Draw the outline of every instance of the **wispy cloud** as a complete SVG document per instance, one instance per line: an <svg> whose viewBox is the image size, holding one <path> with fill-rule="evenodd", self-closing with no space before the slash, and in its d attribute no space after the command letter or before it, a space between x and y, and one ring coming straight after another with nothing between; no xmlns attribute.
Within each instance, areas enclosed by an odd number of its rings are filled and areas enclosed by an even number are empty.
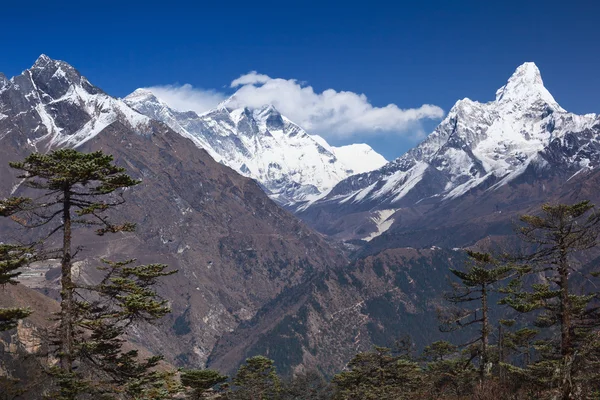
<svg viewBox="0 0 600 400"><path fill-rule="evenodd" d="M257 73L257 71L252 71L248 73L239 77L231 82L230 87L234 88L245 85L264 84L272 79L267 75Z"/></svg>
<svg viewBox="0 0 600 400"><path fill-rule="evenodd" d="M228 97L224 94L215 90L208 90L199 88L195 88L188 83L183 85L163 85L146 88L151 91L158 98L166 103L171 107L180 111L194 111L198 113L202 113L214 108Z"/></svg>
<svg viewBox="0 0 600 400"><path fill-rule="evenodd" d="M339 137L372 134L395 134L414 137L422 134L421 121L427 119L439 119L445 114L440 107L428 104L415 108L403 109L394 104L378 107L372 105L366 95L352 92L329 89L319 93L310 86L293 79L272 78L266 75L253 71L232 81L229 87L238 89L228 104L234 107L259 107L270 104L274 105L281 113L304 128L309 132L319 134L325 137ZM161 86L149 88L162 100L179 110L191 110L201 113L210 109L227 97L218 91L198 89L187 84L182 86Z"/></svg>

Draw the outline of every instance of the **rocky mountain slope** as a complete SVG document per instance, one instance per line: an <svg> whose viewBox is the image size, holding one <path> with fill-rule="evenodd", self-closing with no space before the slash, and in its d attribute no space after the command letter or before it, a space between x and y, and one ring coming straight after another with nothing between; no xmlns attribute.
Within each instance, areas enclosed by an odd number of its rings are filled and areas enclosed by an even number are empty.
<svg viewBox="0 0 600 400"><path fill-rule="evenodd" d="M163 122L177 132L190 139L199 147L204 149L216 160L232 168L243 175L256 179L273 199L282 204L291 204L314 197L328 190L341 180L353 174L374 170L387 162L367 144L356 144L339 147L330 146L323 138L308 133L281 114L270 104L258 109L239 108L235 100L235 95L221 104L216 109L200 115L192 111L182 112L174 109L158 98L149 89L138 89L124 99L127 104L144 115Z"/></svg>
<svg viewBox="0 0 600 400"><path fill-rule="evenodd" d="M119 100L112 98L90 83L67 63L41 56L32 68L9 80L2 76L0 87L0 196L23 193L7 162L20 159L32 151L46 151L62 146L75 147L84 151L102 150L115 156L115 161L143 183L127 192L128 201L114 218L126 218L138 224L138 232L111 237L100 238L84 230L77 232L75 245L85 245L77 266L79 279L92 279L95 264L99 257L119 260L133 257L142 262L160 262L169 264L180 272L169 278L161 289L164 295L172 301L173 313L160 327L135 330L132 336L151 350L163 352L169 361L182 365L202 365L218 339L244 321L252 318L259 309L288 287L301 283L317 272L347 262L341 253L268 198L255 181L241 176L231 169L214 161L208 153L162 123L141 115ZM50 262L29 274L29 284L51 295L56 284L55 264ZM0 225L0 241L10 241L28 233L16 230L13 222L1 220Z"/></svg>
<svg viewBox="0 0 600 400"><path fill-rule="evenodd" d="M499 246L510 243L513 222L519 214L535 212L544 201L572 202L588 199L600 204L600 171L596 169L600 153L598 142L600 127L597 115L576 116L561 109L544 87L536 67L528 63L519 68L490 104L461 100L430 137L406 155L373 172L351 176L313 202L304 203L299 214L324 232L355 242L354 260L349 265L343 253L270 200L254 181L217 162L185 132L138 114L124 103L101 92L67 64L41 57L33 68L10 80L2 77L0 87L0 160L16 160L36 149L43 151L68 144L86 150L103 149L145 183L126 193L129 200L119 215L138 223L138 233L103 239L81 232L77 236L86 247L78 267L81 279L91 279L96 257L117 258L136 257L142 262L165 262L180 270L161 289L172 302L174 313L160 326L131 332L136 341L155 351L161 350L174 364L199 366L204 362L228 372L246 357L261 353L274 359L282 373L315 366L328 375L339 370L357 352L375 345L389 345L402 334L411 334L418 346L443 337L437 330L436 309L441 303L440 295L447 287L447 268L461 265L465 257L459 248ZM52 296L58 274L50 262L25 275L28 284ZM12 173L3 161L0 165L0 196L21 192ZM266 126L276 110L247 110L247 119ZM0 237L7 241L22 233L0 220ZM220 108L228 127L235 110Z"/></svg>
<svg viewBox="0 0 600 400"><path fill-rule="evenodd" d="M285 368L295 370L312 365L327 373L333 372L356 352L377 345L391 345L398 336L409 334L419 347L430 341L451 338L437 330L436 307L443 305L441 294L448 289L448 268L462 265L464 258L463 248L490 249L512 251L520 245L514 234L514 225L520 215L536 213L544 202L572 203L586 199L600 205L600 171L597 167L600 154L600 125L598 115L574 115L561 108L544 87L536 67L529 63L520 67L505 86L499 90L495 101L483 104L467 100L459 101L432 135L416 148L377 171L351 177L336 186L330 193L301 210L300 215L323 231L349 240L356 247L351 266L328 271L292 291L286 291L260 310L257 315L220 340L209 360L211 365L223 367L223 361L260 353L270 354ZM585 269L596 266L600 252L596 249L579 261L579 268ZM281 353L280 348L295 349Z"/></svg>
<svg viewBox="0 0 600 400"><path fill-rule="evenodd" d="M525 63L518 68L505 85L498 90L494 101L482 103L468 99L458 101L437 128L420 144L399 158L372 172L352 176L339 183L329 193L299 207L299 215L322 231L343 239L363 239L369 241L387 231L420 219L426 213L431 213L456 199L464 199L466 194L498 191L507 184L518 182L528 176L539 177L560 174L559 181L564 182L573 176L596 168L600 161L600 118L597 114L578 115L567 112L558 104L544 86L539 69L532 63Z"/></svg>
<svg viewBox="0 0 600 400"><path fill-rule="evenodd" d="M463 267L466 258L465 247L481 251L514 251L522 246L513 232L514 224L519 215L537 213L542 202L569 203L590 199L600 205L600 170L578 175L566 183L558 179L531 176L510 188L511 183L482 197L469 193L462 204L456 199L435 213L437 220L427 217L419 220L423 227L413 224L410 229L384 233L364 246L349 266L328 270L294 288L285 291L263 307L254 317L220 339L209 359L209 366L225 369L249 356L264 353L275 359L279 368L285 372L300 371L305 368L316 368L327 375L338 372L356 352L369 350L374 345L392 347L397 339L409 335L413 340L415 353L434 340L448 340L458 343L467 343L477 335L476 330L451 333L440 333L437 309L448 305L441 296L450 289L451 275L447 269ZM578 254L577 268L588 272L596 270L600 257L600 249L596 248L585 254ZM497 308L498 318L516 318L509 308ZM495 211L495 204L501 204L504 212Z"/></svg>
<svg viewBox="0 0 600 400"><path fill-rule="evenodd" d="M282 293L273 301L264 306L254 318L241 324L237 329L221 338L210 357L208 366L226 371L230 365L236 365L249 356L263 354L276 360L278 370L285 374L313 368L328 376L339 372L357 352L370 350L374 344L381 346L393 346L394 342L408 334L413 338L416 352L427 344L442 337L437 328L438 324L436 310L443 302L440 295L447 289L447 268L460 266L464 259L463 252L431 248L427 249L389 249L376 255L357 260L347 267L329 270L319 274L313 279Z"/></svg>

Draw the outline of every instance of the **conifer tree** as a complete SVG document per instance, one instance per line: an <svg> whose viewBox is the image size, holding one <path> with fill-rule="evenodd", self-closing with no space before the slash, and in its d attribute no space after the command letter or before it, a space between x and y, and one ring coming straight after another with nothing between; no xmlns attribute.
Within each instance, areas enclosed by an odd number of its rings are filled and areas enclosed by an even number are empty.
<svg viewBox="0 0 600 400"><path fill-rule="evenodd" d="M402 356L393 355L390 348L376 347L372 352L359 353L348 363L348 370L338 374L332 379L335 389L335 399L344 400L356 400L360 399L373 400L411 399L415 397L415 392L420 389L423 382L423 371L417 363Z"/></svg>
<svg viewBox="0 0 600 400"><path fill-rule="evenodd" d="M332 395L332 390L331 386L320 373L315 370L309 370L295 375L288 381L284 385L280 398L283 400L330 400Z"/></svg>
<svg viewBox="0 0 600 400"><path fill-rule="evenodd" d="M445 295L446 300L454 304L461 304L468 303L474 305L469 308L459 308L448 311L442 318L441 331L451 331L472 326L479 326L479 335L468 344L478 344L477 351L472 358L479 356L479 370L480 378L484 379L490 366L489 336L491 332L490 314L490 294L498 289L495 285L507 278L511 271L511 267L507 265L502 265L489 254L471 251L467 251L470 258L465 271L450 269L451 273L461 281L453 283L453 291Z"/></svg>
<svg viewBox="0 0 600 400"><path fill-rule="evenodd" d="M0 287L9 284L14 285L18 283L16 279L21 273L17 270L27 264L30 258L29 253L30 249L25 246L18 246L14 245L0 244ZM28 308L0 308L0 332L14 328L19 320L25 318L32 313Z"/></svg>
<svg viewBox="0 0 600 400"><path fill-rule="evenodd" d="M600 313L596 301L598 293L593 290L578 294L574 293L574 276L591 280L597 271L592 271L589 276L584 276L586 271L578 271L575 267L576 256L596 246L600 224L600 216L588 200L571 205L563 204L552 205L548 204L543 205L541 215L524 215L520 218L521 224L517 232L522 239L533 247L533 252L514 258L522 263L517 269L520 274L519 278L512 281L507 289L508 295L502 302L523 313L533 312L537 314L536 326L548 328L556 326L560 331L560 338L554 348L550 342L543 346L538 346L542 357L540 361L530 366L530 373L552 382L558 382L562 400L574 398L574 387L577 382L585 383L586 370L585 366L588 356L580 350L587 347L593 349L598 338L597 329L600 325Z"/></svg>
<svg viewBox="0 0 600 400"><path fill-rule="evenodd" d="M512 352L518 357L522 358L521 365L526 366L530 364L532 360L532 348L540 330L524 327L512 332L508 331L503 334L502 343L503 347L507 353Z"/></svg>
<svg viewBox="0 0 600 400"><path fill-rule="evenodd" d="M254 356L246 360L245 364L240 367L233 379L234 389L230 397L234 399L247 400L272 400L277 399L281 391L281 382L275 368L273 360L263 356Z"/></svg>
<svg viewBox="0 0 600 400"><path fill-rule="evenodd" d="M2 291L2 286L9 284L14 285L18 283L16 279L21 273L17 270L27 264L28 258L27 248L19 246L0 244L0 295L5 295ZM6 331L15 328L20 320L25 318L32 313L28 308L0 308L0 332ZM23 394L26 390L20 385L20 381L0 372L0 399L5 400L14 399Z"/></svg>
<svg viewBox="0 0 600 400"><path fill-rule="evenodd" d="M217 371L209 369L203 369L201 370L183 370L181 374L181 383L182 385L191 389L191 399L195 400L204 398L205 394L216 386L224 383L228 380L227 376L221 374Z"/></svg>
<svg viewBox="0 0 600 400"><path fill-rule="evenodd" d="M20 162L10 163L11 167L21 172L22 185L40 193L33 199L26 197L12 197L0 201L0 215L8 217L25 227L41 232L36 242L37 258L59 258L61 262L61 296L58 333L54 341L58 348L59 365L51 371L58 383L59 391L52 395L54 399L69 400L77 399L81 393L92 393L100 399L118 395L141 399L148 393L158 393L157 386L164 382L153 369L161 361L159 356L140 361L136 350L123 351L124 335L129 325L135 322L152 322L169 312L167 302L156 294L155 286L159 278L174 273L166 271L167 266L162 264L135 266L133 260L115 262L104 259L97 269L104 275L100 282L93 284L74 281L72 273L73 259L80 249L74 250L72 241L73 231L79 228L93 227L97 235L134 231L135 225L128 222L116 224L110 221L107 212L124 203L123 191L140 183L125 173L125 169L113 164L113 157L100 152L82 153L72 149L60 149L47 154L33 153ZM59 240L60 250L49 250L44 246L58 234L62 234ZM91 370L102 373L90 379L85 377Z"/></svg>
<svg viewBox="0 0 600 400"><path fill-rule="evenodd" d="M426 381L429 387L430 394L436 398L443 398L446 396L461 396L471 392L472 384L475 379L474 369L471 363L471 359L466 357L468 350L459 351L459 347L447 341L436 341L425 347L422 354L422 360L427 361L425 371Z"/></svg>
<svg viewBox="0 0 600 400"><path fill-rule="evenodd" d="M430 361L443 361L449 356L456 354L458 350L457 346L447 341L436 341L424 347L423 354L423 358Z"/></svg>

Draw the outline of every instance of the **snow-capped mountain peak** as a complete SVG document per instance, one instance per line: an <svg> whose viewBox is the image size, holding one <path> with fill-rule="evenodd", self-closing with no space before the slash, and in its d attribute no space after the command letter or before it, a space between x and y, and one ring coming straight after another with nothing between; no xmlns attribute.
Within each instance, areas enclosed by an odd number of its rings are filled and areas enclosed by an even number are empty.
<svg viewBox="0 0 600 400"><path fill-rule="evenodd" d="M6 132L20 130L28 133L28 144L40 149L56 146L65 146L76 147L84 143L115 122L119 122L138 132L143 132L151 120L130 108L121 101L107 95L100 89L94 86L74 68L66 62L52 59L42 54L30 69L26 70L21 74L10 79L0 77L0 115L15 115L10 119L12 126L2 128Z"/></svg>
<svg viewBox="0 0 600 400"><path fill-rule="evenodd" d="M497 90L496 95L496 103L524 106L531 106L535 104L545 104L551 107L556 111L564 111L545 87L539 70L535 63L531 62L526 62L517 68L504 86Z"/></svg>
<svg viewBox="0 0 600 400"><path fill-rule="evenodd" d="M50 64L57 62L44 54L41 54L37 59L34 64L33 63L32 69L39 69L47 67L49 63Z"/></svg>
<svg viewBox="0 0 600 400"><path fill-rule="evenodd" d="M133 102L145 102L162 103L154 94L151 90L144 88L139 88L127 96L128 101Z"/></svg>
<svg viewBox="0 0 600 400"><path fill-rule="evenodd" d="M124 99L127 104L143 114L163 122L179 133L191 139L198 146L205 149L214 159L259 182L274 199L284 204L295 203L324 193L341 180L353 174L378 168L386 163L385 159L366 145L356 147L348 146L338 147L330 146L324 139L311 135L284 116L271 103L254 109L238 104L235 94L218 105L215 109L201 114L177 111L146 89L138 89Z"/></svg>
<svg viewBox="0 0 600 400"><path fill-rule="evenodd" d="M504 86L497 91L495 100L483 103L466 98L456 102L445 118L425 140L402 156L375 171L350 177L338 184L326 195L302 206L301 210L317 209L328 204L355 204L357 209L381 210L401 208L405 206L455 199L473 190L493 190L514 180L526 172L529 167L545 168L549 165L562 165L565 170L577 171L583 168L593 168L600 165L600 119L596 114L577 115L564 111L545 87L539 70L534 63L528 62L518 67Z"/></svg>

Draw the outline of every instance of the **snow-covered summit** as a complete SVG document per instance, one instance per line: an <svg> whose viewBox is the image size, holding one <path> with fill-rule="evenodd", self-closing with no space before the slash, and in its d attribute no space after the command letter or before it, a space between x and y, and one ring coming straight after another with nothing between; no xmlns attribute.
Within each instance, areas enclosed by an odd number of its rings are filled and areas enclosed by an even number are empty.
<svg viewBox="0 0 600 400"><path fill-rule="evenodd" d="M18 130L27 133L28 144L39 150L56 146L76 147L91 139L111 124L118 122L139 133L145 132L151 120L130 108L123 102L109 96L93 85L74 68L66 62L52 59L43 53L30 69L25 70L22 74L7 80L4 76L0 77L0 115L9 115L5 123L11 125L2 127L3 132Z"/></svg>
<svg viewBox="0 0 600 400"><path fill-rule="evenodd" d="M534 63L529 62L519 66L504 86L497 90L495 100L486 103L465 99L457 101L446 117L425 140L402 156L375 171L350 177L336 185L326 196L303 205L304 210L330 204L352 204L361 209L386 209L456 198L476 188L488 188L492 190L513 180L525 172L531 164L542 168L550 163L563 163L576 171L582 168L593 168L600 163L600 120L596 114L580 115L569 113L562 108L544 86L539 69Z"/></svg>
<svg viewBox="0 0 600 400"><path fill-rule="evenodd" d="M517 68L506 84L496 91L496 103L500 105L523 106L545 105L550 107L555 111L564 111L545 87L538 67L532 62L526 62Z"/></svg>
<svg viewBox="0 0 600 400"><path fill-rule="evenodd" d="M181 134L191 139L198 146L208 151L214 159L259 182L274 199L284 204L293 203L320 195L348 176L378 168L385 164L386 160L367 145L354 145L338 147L330 146L323 138L311 135L284 116L272 104L253 109L239 106L235 100L235 95L218 105L215 109L199 115L191 111L183 112L174 109L148 89L138 89L124 99L127 104L144 115L162 121Z"/></svg>

